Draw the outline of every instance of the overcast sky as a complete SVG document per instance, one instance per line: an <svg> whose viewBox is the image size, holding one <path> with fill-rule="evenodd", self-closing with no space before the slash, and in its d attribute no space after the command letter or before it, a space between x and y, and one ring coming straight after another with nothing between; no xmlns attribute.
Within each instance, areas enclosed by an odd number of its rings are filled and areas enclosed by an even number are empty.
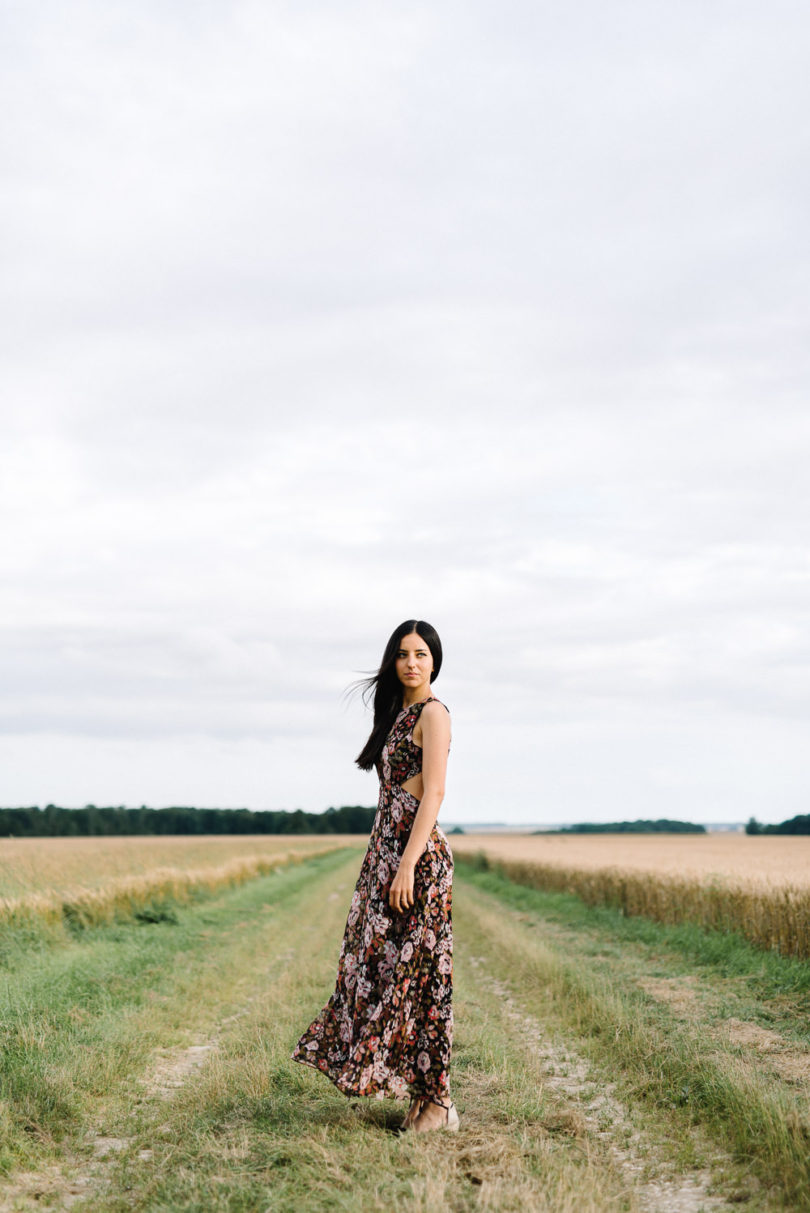
<svg viewBox="0 0 810 1213"><path fill-rule="evenodd" d="M2 4L2 299L0 804L186 804L310 809L376 800L376 779L352 767L371 724L360 702L341 697L351 679L377 666L389 632L406 617L427 618L442 634L446 663L435 689L454 716L445 822L551 822L668 816L701 821L778 820L810 809L810 406L808 400L810 11L804 1L670 0L316 3L51 2Z"/></svg>

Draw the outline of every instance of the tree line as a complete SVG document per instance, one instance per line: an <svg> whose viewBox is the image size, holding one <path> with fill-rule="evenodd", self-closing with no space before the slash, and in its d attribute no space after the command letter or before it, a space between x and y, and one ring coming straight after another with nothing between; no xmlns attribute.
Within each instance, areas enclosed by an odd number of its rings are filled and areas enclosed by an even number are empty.
<svg viewBox="0 0 810 1213"><path fill-rule="evenodd" d="M183 807L150 808L146 806L131 808L121 806L66 808L50 804L43 808L37 807L0 808L0 836L31 837L244 834L369 834L376 811L374 807L360 806L331 807L321 813L279 810L253 811L246 809L230 809Z"/></svg>
<svg viewBox="0 0 810 1213"><path fill-rule="evenodd" d="M552 833L673 833L705 833L707 829L703 825L680 821L665 819L648 820L644 819L612 823L581 823L563 827L554 831L545 831Z"/></svg>
<svg viewBox="0 0 810 1213"><path fill-rule="evenodd" d="M759 823L755 817L751 817L745 827L745 833L751 835L770 834L793 835L810 835L810 813L796 816L781 823L767 825Z"/></svg>

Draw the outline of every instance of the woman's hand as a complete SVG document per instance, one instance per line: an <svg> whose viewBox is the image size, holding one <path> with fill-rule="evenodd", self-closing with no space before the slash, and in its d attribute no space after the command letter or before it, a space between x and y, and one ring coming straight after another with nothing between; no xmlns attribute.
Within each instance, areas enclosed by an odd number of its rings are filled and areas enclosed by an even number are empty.
<svg viewBox="0 0 810 1213"><path fill-rule="evenodd" d="M403 857L391 886L389 896L390 907L396 912L402 912L410 909L414 903L414 865L410 863Z"/></svg>

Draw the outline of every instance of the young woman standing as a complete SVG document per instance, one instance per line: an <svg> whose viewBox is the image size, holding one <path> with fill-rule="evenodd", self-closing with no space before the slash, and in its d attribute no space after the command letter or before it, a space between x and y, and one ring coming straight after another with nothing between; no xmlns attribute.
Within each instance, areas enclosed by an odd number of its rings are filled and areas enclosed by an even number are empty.
<svg viewBox="0 0 810 1213"><path fill-rule="evenodd" d="M420 1132L443 1127L457 1130L460 1119L450 1098L448 1071L452 1041L452 940L451 903L453 859L446 837L436 823L443 796L450 737L450 713L431 692L441 667L442 647L435 629L425 621L405 620L388 640L379 671L363 683L367 694L374 693L374 726L356 762L364 771L376 767L380 780L378 809L348 915L333 996L299 1040L292 1058L321 1070L348 1096L412 1098L402 1128Z"/></svg>

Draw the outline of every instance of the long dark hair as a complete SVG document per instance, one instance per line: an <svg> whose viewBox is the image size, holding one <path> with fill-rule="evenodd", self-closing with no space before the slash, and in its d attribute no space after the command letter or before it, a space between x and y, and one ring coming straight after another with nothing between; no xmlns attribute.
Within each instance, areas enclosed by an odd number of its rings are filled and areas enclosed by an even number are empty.
<svg viewBox="0 0 810 1213"><path fill-rule="evenodd" d="M366 706L373 694L374 724L368 740L355 761L361 770L369 770L379 763L386 738L402 706L403 687L396 673L396 660L403 637L416 632L429 648L433 661L432 682L438 677L442 663L442 646L437 632L428 622L417 620L406 620L395 629L388 641L377 673L354 684L355 689L361 690Z"/></svg>

